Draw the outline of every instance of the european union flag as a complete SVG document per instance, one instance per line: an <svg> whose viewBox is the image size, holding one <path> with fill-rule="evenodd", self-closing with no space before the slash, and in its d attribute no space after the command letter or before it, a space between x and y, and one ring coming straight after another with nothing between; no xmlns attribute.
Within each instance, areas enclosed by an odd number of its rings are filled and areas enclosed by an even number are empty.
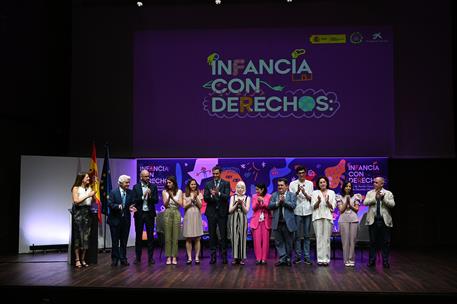
<svg viewBox="0 0 457 304"><path fill-rule="evenodd" d="M105 153L102 172L100 187L100 198L102 206L102 213L108 215L109 213L109 209L107 206L109 193L111 192L112 188L111 174L109 164L109 147L106 143L105 148Z"/></svg>

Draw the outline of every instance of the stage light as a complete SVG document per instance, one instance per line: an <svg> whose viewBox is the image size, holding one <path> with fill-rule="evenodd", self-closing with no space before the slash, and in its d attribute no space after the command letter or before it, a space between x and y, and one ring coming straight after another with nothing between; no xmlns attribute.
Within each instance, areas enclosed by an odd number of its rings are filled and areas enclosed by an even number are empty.
<svg viewBox="0 0 457 304"><path fill-rule="evenodd" d="M143 6L143 2L139 1L136 3L138 7L142 7Z"/></svg>
<svg viewBox="0 0 457 304"><path fill-rule="evenodd" d="M293 1L291 0L285 0L289 3L291 3Z"/></svg>
<svg viewBox="0 0 457 304"><path fill-rule="evenodd" d="M220 0L215 0L215 4L218 5L222 3L222 1Z"/></svg>

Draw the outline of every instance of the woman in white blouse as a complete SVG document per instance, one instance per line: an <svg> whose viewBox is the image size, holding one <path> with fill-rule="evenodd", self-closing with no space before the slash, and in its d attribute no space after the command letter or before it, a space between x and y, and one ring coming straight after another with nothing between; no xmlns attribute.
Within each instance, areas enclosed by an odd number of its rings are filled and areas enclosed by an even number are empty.
<svg viewBox="0 0 457 304"><path fill-rule="evenodd" d="M176 177L172 176L168 176L166 181L166 185L162 193L163 202L166 209L164 216L165 244L165 253L167 257L166 264L168 265L172 264L177 265L178 243L181 221L181 215L179 209L183 204L183 198L182 191L178 187Z"/></svg>
<svg viewBox="0 0 457 304"><path fill-rule="evenodd" d="M313 212L312 217L313 225L316 236L317 258L317 262L319 266L328 266L330 259L330 241L333 225L333 211L336 205L335 194L333 190L328 189L329 185L329 181L327 177L323 176L318 178L317 183L318 190L313 191L311 203L313 207Z"/></svg>
<svg viewBox="0 0 457 304"><path fill-rule="evenodd" d="M353 191L351 182L345 181L342 187L342 191L341 195L337 195L336 199L340 214L338 222L342 242L344 262L346 267L351 267L355 266L355 258L354 253L359 221L358 218L357 213L363 197L359 194L354 194Z"/></svg>

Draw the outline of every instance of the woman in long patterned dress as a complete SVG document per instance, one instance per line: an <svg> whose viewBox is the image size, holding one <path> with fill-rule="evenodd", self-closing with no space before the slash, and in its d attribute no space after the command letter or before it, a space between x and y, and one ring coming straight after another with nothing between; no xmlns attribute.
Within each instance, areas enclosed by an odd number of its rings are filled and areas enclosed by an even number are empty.
<svg viewBox="0 0 457 304"><path fill-rule="evenodd" d="M90 182L91 182L89 174L85 172L82 172L78 174L72 187L73 211L73 221L75 229L74 233L75 235L74 241L75 259L75 267L80 268L83 266L87 267L88 265L85 261L85 257L88 247L91 223L90 221L91 217L90 210L92 199L95 193L90 186Z"/></svg>
<svg viewBox="0 0 457 304"><path fill-rule="evenodd" d="M186 239L187 260L186 264L190 265L192 262L192 239L194 239L195 245L195 264L200 264L199 258L200 254L200 238L203 234L202 219L200 210L202 206L203 195L199 192L197 181L195 179L191 179L186 186L185 193L183 197L183 206L185 210L184 218L183 223L183 235Z"/></svg>
<svg viewBox="0 0 457 304"><path fill-rule="evenodd" d="M239 264L244 265L246 257L246 244L248 223L247 222L247 214L249 210L250 206L250 197L246 195L246 187L244 181L239 181L236 186L236 193L230 198L229 213L231 214L230 221L230 225L231 229L230 231L232 247L233 254L232 255L233 259L232 264Z"/></svg>

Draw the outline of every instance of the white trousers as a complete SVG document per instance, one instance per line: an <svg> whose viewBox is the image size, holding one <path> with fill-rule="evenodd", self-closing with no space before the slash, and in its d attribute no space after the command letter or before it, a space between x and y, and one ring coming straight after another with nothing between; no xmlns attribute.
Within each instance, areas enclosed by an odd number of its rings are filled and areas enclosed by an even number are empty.
<svg viewBox="0 0 457 304"><path fill-rule="evenodd" d="M316 237L317 261L319 263L330 263L330 240L332 232L333 224L329 219L318 219L313 222L313 225Z"/></svg>

